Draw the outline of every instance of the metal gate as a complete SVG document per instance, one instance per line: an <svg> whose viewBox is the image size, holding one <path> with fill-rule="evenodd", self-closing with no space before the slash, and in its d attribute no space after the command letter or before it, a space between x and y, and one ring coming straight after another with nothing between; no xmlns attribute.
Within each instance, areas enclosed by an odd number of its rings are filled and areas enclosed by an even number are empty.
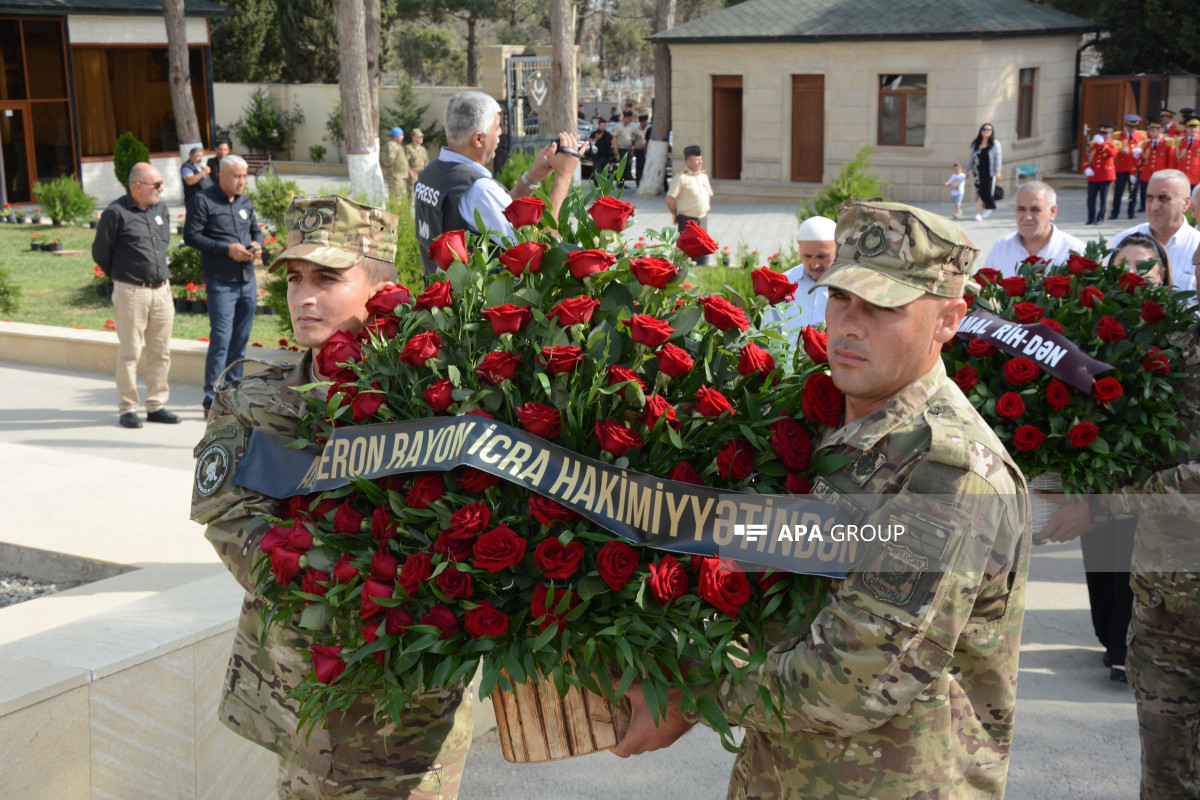
<svg viewBox="0 0 1200 800"><path fill-rule="evenodd" d="M495 168L498 173L510 151L519 149L536 151L554 139L554 135L549 132L542 132L547 126L551 96L550 89L550 66L553 58L547 56L515 56L508 59L506 67L507 78L503 125L504 131L496 154Z"/></svg>

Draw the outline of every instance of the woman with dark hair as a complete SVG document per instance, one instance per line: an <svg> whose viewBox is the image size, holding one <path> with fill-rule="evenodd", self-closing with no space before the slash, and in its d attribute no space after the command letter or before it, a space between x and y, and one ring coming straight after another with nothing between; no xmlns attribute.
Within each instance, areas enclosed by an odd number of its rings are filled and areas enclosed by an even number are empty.
<svg viewBox="0 0 1200 800"><path fill-rule="evenodd" d="M968 162L970 171L975 175L974 182L978 200L978 212L974 218L978 221L987 218L996 208L994 197L995 184L1001 173L1002 163L1002 149L1000 143L994 139L994 129L991 123L984 123L972 143Z"/></svg>
<svg viewBox="0 0 1200 800"><path fill-rule="evenodd" d="M1124 261L1129 271L1136 271L1139 264L1149 260L1158 262L1143 275L1149 282L1158 285L1171 283L1170 258L1164 247L1152 236L1142 233L1132 233L1121 240L1119 246L1112 252L1109 264L1118 264Z"/></svg>

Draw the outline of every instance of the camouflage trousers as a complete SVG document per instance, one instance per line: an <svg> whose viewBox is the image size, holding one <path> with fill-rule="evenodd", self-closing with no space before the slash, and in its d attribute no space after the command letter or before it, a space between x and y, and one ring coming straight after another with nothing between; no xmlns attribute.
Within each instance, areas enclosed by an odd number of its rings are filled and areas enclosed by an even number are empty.
<svg viewBox="0 0 1200 800"><path fill-rule="evenodd" d="M339 770L336 766L325 776L318 776L280 757L278 795L281 800L456 800L466 759L455 763L436 765L440 768L423 773L382 777L355 778Z"/></svg>
<svg viewBox="0 0 1200 800"><path fill-rule="evenodd" d="M1135 601L1126 666L1137 703L1142 754L1141 800L1200 800L1200 617L1178 614L1159 606L1150 607Z"/></svg>
<svg viewBox="0 0 1200 800"><path fill-rule="evenodd" d="M406 179L401 175L385 175L389 193L392 198L399 199L405 196L408 190Z"/></svg>

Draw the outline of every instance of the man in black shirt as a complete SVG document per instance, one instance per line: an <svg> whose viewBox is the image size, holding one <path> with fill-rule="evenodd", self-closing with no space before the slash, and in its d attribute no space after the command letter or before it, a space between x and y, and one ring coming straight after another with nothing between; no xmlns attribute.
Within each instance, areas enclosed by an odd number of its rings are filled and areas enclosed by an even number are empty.
<svg viewBox="0 0 1200 800"><path fill-rule="evenodd" d="M593 164L593 177L610 166L614 161L614 151L612 134L606 130L607 121L602 119L597 122L597 128L589 138L594 155Z"/></svg>
<svg viewBox="0 0 1200 800"><path fill-rule="evenodd" d="M231 144L229 140L225 138L220 138L216 142L214 155L208 160L207 164L210 170L211 181L216 182L219 178L220 165L221 159L230 154L231 150Z"/></svg>
<svg viewBox="0 0 1200 800"><path fill-rule="evenodd" d="M137 383L137 363L144 347L146 353L147 421L172 424L181 422L179 417L164 408L169 396L168 375L170 360L170 340L174 315L166 253L169 240L168 209L161 199L163 180L158 168L143 162L135 165L130 173L128 194L112 202L101 216L92 250L93 259L114 282L113 302L115 323L119 344L116 373L119 401L119 423L126 428L142 428L143 424L137 413L140 404Z"/></svg>
<svg viewBox="0 0 1200 800"><path fill-rule="evenodd" d="M206 414L212 403L218 379L227 371L229 381L242 378L242 364L252 328L257 301L257 292L254 262L262 250L263 235L258 226L252 203L244 195L248 165L239 155L227 155L222 160L218 184L197 194L189 204L183 241L200 252L207 289L208 312L210 320L210 339L206 358L203 406Z"/></svg>

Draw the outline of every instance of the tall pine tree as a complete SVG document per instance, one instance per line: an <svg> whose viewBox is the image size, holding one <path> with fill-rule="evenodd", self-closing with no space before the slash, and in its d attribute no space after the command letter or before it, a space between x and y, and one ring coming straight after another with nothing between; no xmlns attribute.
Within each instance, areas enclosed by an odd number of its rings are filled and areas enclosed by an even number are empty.
<svg viewBox="0 0 1200 800"><path fill-rule="evenodd" d="M334 0L278 0L279 34L283 45L284 63L282 81L298 83L337 83L339 75L339 47L337 37L337 23L334 11Z"/></svg>
<svg viewBox="0 0 1200 800"><path fill-rule="evenodd" d="M277 81L281 75L282 55L280 44L275 0L221 0L222 5L238 12L237 16L224 19L214 25L212 37L214 80L220 82L264 82Z"/></svg>

